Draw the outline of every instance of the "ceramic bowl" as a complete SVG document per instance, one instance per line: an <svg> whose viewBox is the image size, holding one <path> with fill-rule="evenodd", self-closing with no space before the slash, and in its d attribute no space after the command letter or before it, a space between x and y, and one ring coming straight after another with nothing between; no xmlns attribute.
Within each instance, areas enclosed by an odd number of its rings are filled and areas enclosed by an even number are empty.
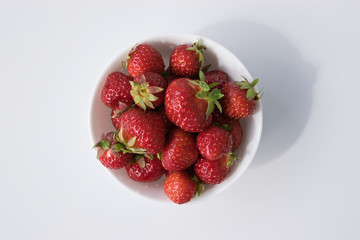
<svg viewBox="0 0 360 240"><path fill-rule="evenodd" d="M220 44L212 40L205 37L192 34L168 34L149 38L139 41L139 43L146 43L151 45L155 48L162 54L166 67L168 66L170 54L177 45L184 44L192 44L200 39L202 45L206 45L206 50L204 53L206 60L204 65L211 64L211 70L221 70L227 73L231 81L241 81L243 75L250 80L253 79L246 68L237 56ZM253 159L257 151L261 136L263 122L263 118L261 101L257 101L256 111L252 116L240 121L244 133L241 145L235 153L239 158L238 164L234 164L224 182L216 185L206 185L206 189L199 197L195 196L188 204L192 204L202 202L212 198L218 195L237 181L249 166ZM126 69L122 67L121 61L125 60L127 55L133 46L127 46L118 55L109 65L100 78L94 90L90 107L90 131L93 143L97 142L102 134L111 131L115 131L110 118L111 110L103 104L100 98L101 91L106 79L107 75L114 71L119 71L128 74ZM125 170L126 169L112 170L105 169L124 187L134 193L147 199L169 203L171 202L164 193L163 186L165 176L156 182L148 183L137 182L129 178Z"/></svg>

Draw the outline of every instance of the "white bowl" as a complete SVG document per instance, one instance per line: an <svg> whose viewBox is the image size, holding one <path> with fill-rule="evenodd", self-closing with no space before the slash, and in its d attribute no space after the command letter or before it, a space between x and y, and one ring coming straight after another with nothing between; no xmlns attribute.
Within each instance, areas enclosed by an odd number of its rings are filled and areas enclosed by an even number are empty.
<svg viewBox="0 0 360 240"><path fill-rule="evenodd" d="M202 45L205 45L207 49L204 54L206 59L205 64L211 64L210 70L221 70L227 73L231 81L241 81L243 75L250 80L252 80L251 76L240 60L232 53L220 44L201 36L189 34L170 34L150 38L137 42L140 43L147 43L153 46L162 54L166 67L168 66L170 54L177 45L184 44L192 44L200 39ZM258 148L261 136L263 122L263 118L261 102L257 101L256 111L252 116L240 121L244 133L241 145L235 153L240 159L239 164L232 166L229 173L224 182L213 186L207 185L204 192L198 197L196 196L187 204L198 203L212 198L231 186L244 172L248 167L252 161ZM90 108L90 130L93 143L97 142L102 134L111 131L115 131L110 118L111 110L103 104L100 98L100 94L108 74L114 71L119 71L128 75L127 70L121 66L121 61L125 60L128 53L133 46L128 46L116 57L105 71L99 81L94 91L92 101ZM164 193L163 184L165 177L156 182L150 183L137 182L130 179L123 168L118 170L108 170L113 177L118 181L127 189L135 193L148 199L164 202L166 203L171 202Z"/></svg>

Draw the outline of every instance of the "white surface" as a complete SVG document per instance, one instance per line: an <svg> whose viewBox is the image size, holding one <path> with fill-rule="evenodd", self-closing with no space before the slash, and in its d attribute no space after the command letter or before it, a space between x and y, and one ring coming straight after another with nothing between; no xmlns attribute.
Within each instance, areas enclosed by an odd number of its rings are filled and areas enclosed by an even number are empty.
<svg viewBox="0 0 360 240"><path fill-rule="evenodd" d="M331 239L360 240L360 162L358 142L360 115L358 94L360 86L358 70L360 50L359 20L359 1L263 1L185 1L171 3L167 1L57 1L5 1L0 2L0 61L1 147L2 155L0 163L0 239L154 239L163 238L182 239L186 238L209 239ZM174 204L166 205L144 200L120 187L95 158L91 145L88 122L91 93L103 71L120 50L147 36L165 32L187 32L203 35L218 41L237 54L254 77L259 77L265 93L263 100L264 114L264 132L259 151L252 165L239 180L217 198L201 204L179 206Z"/></svg>
<svg viewBox="0 0 360 240"><path fill-rule="evenodd" d="M228 50L219 44L205 37L192 34L162 34L155 37L150 37L145 39L141 39L140 42L149 44L160 52L165 62L165 68L167 68L172 51L177 46L183 44L192 44L198 40L207 48L204 54L206 59L205 65L211 64L212 68L226 72L231 81L241 81L243 76L251 81L253 80L246 68L238 58ZM253 160L258 148L261 137L263 122L263 115L261 101L256 101L256 109L252 116L241 120L242 128L244 132L240 147L234 152L239 159L239 161L231 167L231 171L227 175L226 180L220 184L206 186L206 190L202 192L201 197L194 198L187 204L198 204L211 199L215 197L231 186L246 170ZM101 100L101 92L108 75L115 71L119 71L128 74L127 70L123 68L121 63L126 57L131 50L132 46L124 47L118 56L112 61L99 79L91 100L90 113L90 128L93 145L99 141L99 137L105 133L115 131L114 127L110 119L111 109L105 106ZM168 205L171 201L164 193L163 185L165 177L156 182L146 183L133 181L124 170L109 170L116 180L123 186L135 193L145 197L149 200L154 200L163 202Z"/></svg>

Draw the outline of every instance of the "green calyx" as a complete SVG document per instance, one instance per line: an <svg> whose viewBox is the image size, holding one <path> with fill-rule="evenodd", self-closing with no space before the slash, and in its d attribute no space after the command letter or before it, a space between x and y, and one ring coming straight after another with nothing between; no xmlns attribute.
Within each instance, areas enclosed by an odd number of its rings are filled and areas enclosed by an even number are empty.
<svg viewBox="0 0 360 240"><path fill-rule="evenodd" d="M205 76L201 69L199 72L199 76L200 80L187 80L191 83L195 85L200 87L200 91L197 92L196 97L199 99L205 99L208 103L208 105L206 113L206 119L208 119L209 115L214 111L215 107L215 106L220 110L218 111L222 112L222 108L218 100L222 98L224 96L219 89L216 88L212 90L210 89L218 85L220 83L215 83L208 85L205 81Z"/></svg>
<svg viewBox="0 0 360 240"><path fill-rule="evenodd" d="M221 128L228 132L230 132L232 128L233 127L229 124L222 124L214 122L212 124Z"/></svg>
<svg viewBox="0 0 360 240"><path fill-rule="evenodd" d="M140 105L140 106L144 111L148 107L154 109L152 102L156 101L159 98L154 95L154 94L158 93L164 90L164 89L159 87L153 86L149 86L149 84L146 80L145 76L142 74L139 82L131 81L130 82L132 89L130 93L134 100L135 104Z"/></svg>
<svg viewBox="0 0 360 240"><path fill-rule="evenodd" d="M237 164L238 160L238 157L232 152L230 152L227 157L226 166L226 167L230 167L231 166L235 163Z"/></svg>
<svg viewBox="0 0 360 240"><path fill-rule="evenodd" d="M197 194L198 198L205 189L205 184L199 180L197 176L195 175L193 175L192 178L192 180L196 183L197 187L196 192L196 196Z"/></svg>
<svg viewBox="0 0 360 240"><path fill-rule="evenodd" d="M199 59L199 63L200 61L202 66L203 65L205 60L205 58L203 54L203 50L206 50L206 47L201 45L200 44L200 40L198 40L198 41L191 46L192 47L187 48L187 50L191 50L196 52L197 55L198 53Z"/></svg>
<svg viewBox="0 0 360 240"><path fill-rule="evenodd" d="M103 139L97 143L93 146L93 148L97 148L101 147L102 149L107 150L110 148L110 142L104 139Z"/></svg>
<svg viewBox="0 0 360 240"><path fill-rule="evenodd" d="M116 135L115 136L116 141L118 141L118 143L113 146L114 151L121 151L124 153L144 154L146 154L146 149L140 148L138 147L134 147L136 140L137 137L136 136L131 138L127 141L124 139L123 134L123 128L120 128L120 129Z"/></svg>
<svg viewBox="0 0 360 240"><path fill-rule="evenodd" d="M247 92L246 96L249 101L254 99L255 100L260 100L263 95L263 93L261 93L261 89L259 92L256 92L254 88L258 82L259 80L260 79L255 79L250 83L246 77L242 76L244 79L244 81L238 82L236 84L241 86L241 89L243 89L247 90Z"/></svg>

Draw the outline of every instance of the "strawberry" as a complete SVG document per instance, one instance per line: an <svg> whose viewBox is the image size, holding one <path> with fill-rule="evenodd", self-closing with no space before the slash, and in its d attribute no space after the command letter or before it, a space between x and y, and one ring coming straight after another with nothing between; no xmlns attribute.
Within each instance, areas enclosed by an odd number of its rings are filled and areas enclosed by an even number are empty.
<svg viewBox="0 0 360 240"><path fill-rule="evenodd" d="M173 128L169 134L166 144L161 152L161 160L163 165L166 170L171 171L178 171L183 170L187 168L193 164L197 160L199 153L196 144L194 136L190 133L186 132L181 129L176 127L177 128Z"/></svg>
<svg viewBox="0 0 360 240"><path fill-rule="evenodd" d="M192 77L197 75L204 61L203 49L207 49L203 46L199 46L199 41L190 46L191 45L180 45L175 48L172 53L170 57L170 64L171 72L177 76L186 77Z"/></svg>
<svg viewBox="0 0 360 240"><path fill-rule="evenodd" d="M193 132L199 132L204 130L210 125L212 117L211 114L215 108L215 104L221 111L221 106L218 100L223 96L218 89L209 90L216 84L207 85L204 80L204 74L200 70L200 80L191 80L187 78L180 78L171 82L166 91L165 100L165 109L168 119L181 128L186 131Z"/></svg>
<svg viewBox="0 0 360 240"><path fill-rule="evenodd" d="M132 48L127 57L126 63L128 71L131 77L135 78L136 76L145 72L153 72L161 74L165 66L163 59L161 55L155 48L150 45L146 44L139 44Z"/></svg>
<svg viewBox="0 0 360 240"><path fill-rule="evenodd" d="M163 167L160 160L155 156L153 156L153 160L147 156L143 155L137 155L134 160L130 161L125 167L126 171L130 178L136 181L143 182L151 182L155 181L159 179L164 175L166 171Z"/></svg>
<svg viewBox="0 0 360 240"><path fill-rule="evenodd" d="M205 157L210 160L215 160L223 157L230 153L233 147L233 142L231 134L225 130L217 126L213 125L204 131L199 133L196 139L197 145L201 155Z"/></svg>
<svg viewBox="0 0 360 240"><path fill-rule="evenodd" d="M128 153L124 153L120 150L123 149L120 147L118 142L114 140L114 136L115 132L110 132L105 135L103 135L99 142L94 145L94 148L97 148L97 157L100 161L106 168L113 169L119 169L123 167L131 160L132 156L132 154Z"/></svg>
<svg viewBox="0 0 360 240"><path fill-rule="evenodd" d="M120 128L115 138L126 147L127 151L134 153L143 154L156 154L160 152L164 145L165 139L165 121L163 116L159 113L151 110L145 111L139 108L133 108L126 111L121 115L119 120L120 122L119 126Z"/></svg>
<svg viewBox="0 0 360 240"><path fill-rule="evenodd" d="M194 196L197 190L197 185L196 181L192 179L190 175L184 171L177 171L175 172L171 172L167 174L167 177L164 183L164 191L171 201L178 204L182 204L190 201Z"/></svg>
<svg viewBox="0 0 360 240"><path fill-rule="evenodd" d="M165 90L167 86L167 82L160 74L151 72L146 72L135 76L134 81L130 81L132 88L130 92L132 96L134 101L137 105L145 110L148 109L153 109L158 107L163 104L165 96Z"/></svg>
<svg viewBox="0 0 360 240"><path fill-rule="evenodd" d="M214 71L205 72L205 82L210 85L211 84L215 83L219 83L219 85L215 86L220 89L221 89L225 83L228 83L229 81L227 74L225 72L218 70L212 70Z"/></svg>
<svg viewBox="0 0 360 240"><path fill-rule="evenodd" d="M126 111L131 105L132 104L128 104L120 102L119 105L112 109L111 114L111 118L113 125L117 131L118 130L120 129L120 117L124 111Z"/></svg>
<svg viewBox="0 0 360 240"><path fill-rule="evenodd" d="M226 83L222 89L224 96L221 100L221 104L224 109L224 113L229 117L236 119L242 119L251 116L254 112L256 103L254 102L263 96L258 94L254 88L258 81L257 79L250 83L245 77L243 77L245 81L237 82L232 82Z"/></svg>
<svg viewBox="0 0 360 240"><path fill-rule="evenodd" d="M194 164L194 171L197 177L203 182L209 184L218 184L222 182L223 182L229 171L230 167L236 159L236 156L235 156L231 154L229 155L217 160L210 160L203 157L200 157L198 161Z"/></svg>
<svg viewBox="0 0 360 240"><path fill-rule="evenodd" d="M120 72L114 72L110 74L109 74L103 87L101 94L101 99L106 106L110 108L114 108L114 107L118 106L119 102L127 103L131 103L133 102L132 97L130 93L131 87L130 82L132 78Z"/></svg>
<svg viewBox="0 0 360 240"><path fill-rule="evenodd" d="M232 119L216 111L213 115L213 124L214 124L230 132L232 136L233 142L233 146L232 151L234 152L240 145L242 140L243 132L242 128L238 119Z"/></svg>

